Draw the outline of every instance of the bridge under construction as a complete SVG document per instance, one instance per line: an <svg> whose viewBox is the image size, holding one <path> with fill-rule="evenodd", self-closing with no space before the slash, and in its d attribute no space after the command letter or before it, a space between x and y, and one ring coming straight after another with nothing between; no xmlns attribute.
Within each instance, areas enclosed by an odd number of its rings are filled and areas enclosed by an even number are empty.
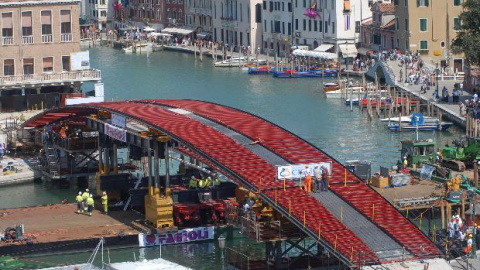
<svg viewBox="0 0 480 270"><path fill-rule="evenodd" d="M442 252L412 223L404 217L386 200L335 159L318 148L288 131L266 120L247 112L213 103L193 100L167 100L155 99L85 104L49 110L27 121L24 127L36 129L40 135L46 126L56 123L70 123L83 126L84 134L93 134L88 139L83 136L81 149L73 149L69 143L44 145L45 165L43 169L46 176L53 178L81 177L92 174L97 176L96 186L98 194L110 183L121 185L122 167L118 164L117 149L120 145L132 145L141 150L139 156L148 158L148 191L144 196L145 217L156 227L174 226L175 220L173 211L168 210L175 200L171 197L178 183L176 173L171 173L169 162L174 159L192 167L196 164L204 164L208 170L217 172L254 196L274 212L268 226L256 224L255 220L244 216L245 235L266 243L266 249L272 251L272 263L277 269L292 268L295 260L285 260L289 250L294 247L303 251L299 258L307 256L314 266L331 268L334 264L338 269L405 261L411 261L442 257ZM301 180L277 179L277 167L289 164L310 164L315 163L330 163L329 192L309 193L302 189ZM69 170L63 170L56 154L57 148L70 153L71 162ZM159 162L164 159L164 176L160 177ZM277 233L268 235L266 226ZM186 162L186 155L195 162ZM261 233L258 228L265 229Z"/></svg>

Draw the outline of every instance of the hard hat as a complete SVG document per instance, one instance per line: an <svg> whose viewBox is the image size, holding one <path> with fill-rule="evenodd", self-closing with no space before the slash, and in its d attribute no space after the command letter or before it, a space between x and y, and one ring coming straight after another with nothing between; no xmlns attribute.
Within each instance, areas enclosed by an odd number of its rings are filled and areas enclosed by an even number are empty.
<svg viewBox="0 0 480 270"><path fill-rule="evenodd" d="M87 187L86 192L89 192L89 189Z"/></svg>
<svg viewBox="0 0 480 270"><path fill-rule="evenodd" d="M93 195L91 194L88 196L91 198L93 198Z"/></svg>
<svg viewBox="0 0 480 270"><path fill-rule="evenodd" d="M469 234L470 239L472 237L474 236L471 234Z"/></svg>
<svg viewBox="0 0 480 270"><path fill-rule="evenodd" d="M308 168L308 165L305 165L305 168Z"/></svg>
<svg viewBox="0 0 480 270"><path fill-rule="evenodd" d="M191 176L191 179L195 179L195 177L193 176Z"/></svg>
<svg viewBox="0 0 480 270"><path fill-rule="evenodd" d="M79 191L78 195L81 195L82 193L83 192Z"/></svg>
<svg viewBox="0 0 480 270"><path fill-rule="evenodd" d="M211 180L211 177L206 178L209 179Z"/></svg>
<svg viewBox="0 0 480 270"><path fill-rule="evenodd" d="M103 195L106 195L106 193L107 192L103 191Z"/></svg>

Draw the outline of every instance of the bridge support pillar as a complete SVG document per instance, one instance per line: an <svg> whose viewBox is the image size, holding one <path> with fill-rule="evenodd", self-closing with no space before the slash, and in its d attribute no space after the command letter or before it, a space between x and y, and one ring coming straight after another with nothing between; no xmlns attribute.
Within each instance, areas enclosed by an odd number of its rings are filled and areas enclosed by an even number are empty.
<svg viewBox="0 0 480 270"><path fill-rule="evenodd" d="M113 150L112 148L113 153L112 154L112 158L113 170L114 174L118 174L118 165L117 148L117 144L113 144Z"/></svg>
<svg viewBox="0 0 480 270"><path fill-rule="evenodd" d="M148 180L149 194L152 195L153 195L153 191L152 187L153 183L152 168L152 149L148 148L147 149L148 157L147 161L148 165Z"/></svg>
<svg viewBox="0 0 480 270"><path fill-rule="evenodd" d="M155 191L153 192L157 193L159 188L160 188L160 184L159 165L159 156L158 147L158 143L155 139L153 142L154 156L154 171L155 187Z"/></svg>
<svg viewBox="0 0 480 270"><path fill-rule="evenodd" d="M165 142L165 193L169 187L170 180L169 161L169 153L168 142Z"/></svg>

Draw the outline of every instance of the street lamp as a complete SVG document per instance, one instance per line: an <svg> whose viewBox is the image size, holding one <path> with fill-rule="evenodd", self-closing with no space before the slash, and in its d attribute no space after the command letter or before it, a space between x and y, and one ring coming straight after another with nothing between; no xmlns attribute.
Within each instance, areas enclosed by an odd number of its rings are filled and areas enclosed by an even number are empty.
<svg viewBox="0 0 480 270"><path fill-rule="evenodd" d="M226 239L222 234L219 238L218 236L218 241L219 247L221 251L222 268L223 270L225 265L224 259L224 255L225 241Z"/></svg>

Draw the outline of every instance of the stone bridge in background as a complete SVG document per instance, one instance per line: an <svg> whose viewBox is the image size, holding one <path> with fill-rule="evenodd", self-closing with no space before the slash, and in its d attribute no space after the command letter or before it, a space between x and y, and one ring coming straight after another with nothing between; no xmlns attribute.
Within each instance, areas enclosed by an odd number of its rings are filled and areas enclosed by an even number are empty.
<svg viewBox="0 0 480 270"><path fill-rule="evenodd" d="M395 80L395 75L393 70L392 69L386 62L382 61L376 61L374 65L367 71L366 75L372 79L378 78L378 79L381 83L385 83L387 85L394 86L396 85Z"/></svg>

